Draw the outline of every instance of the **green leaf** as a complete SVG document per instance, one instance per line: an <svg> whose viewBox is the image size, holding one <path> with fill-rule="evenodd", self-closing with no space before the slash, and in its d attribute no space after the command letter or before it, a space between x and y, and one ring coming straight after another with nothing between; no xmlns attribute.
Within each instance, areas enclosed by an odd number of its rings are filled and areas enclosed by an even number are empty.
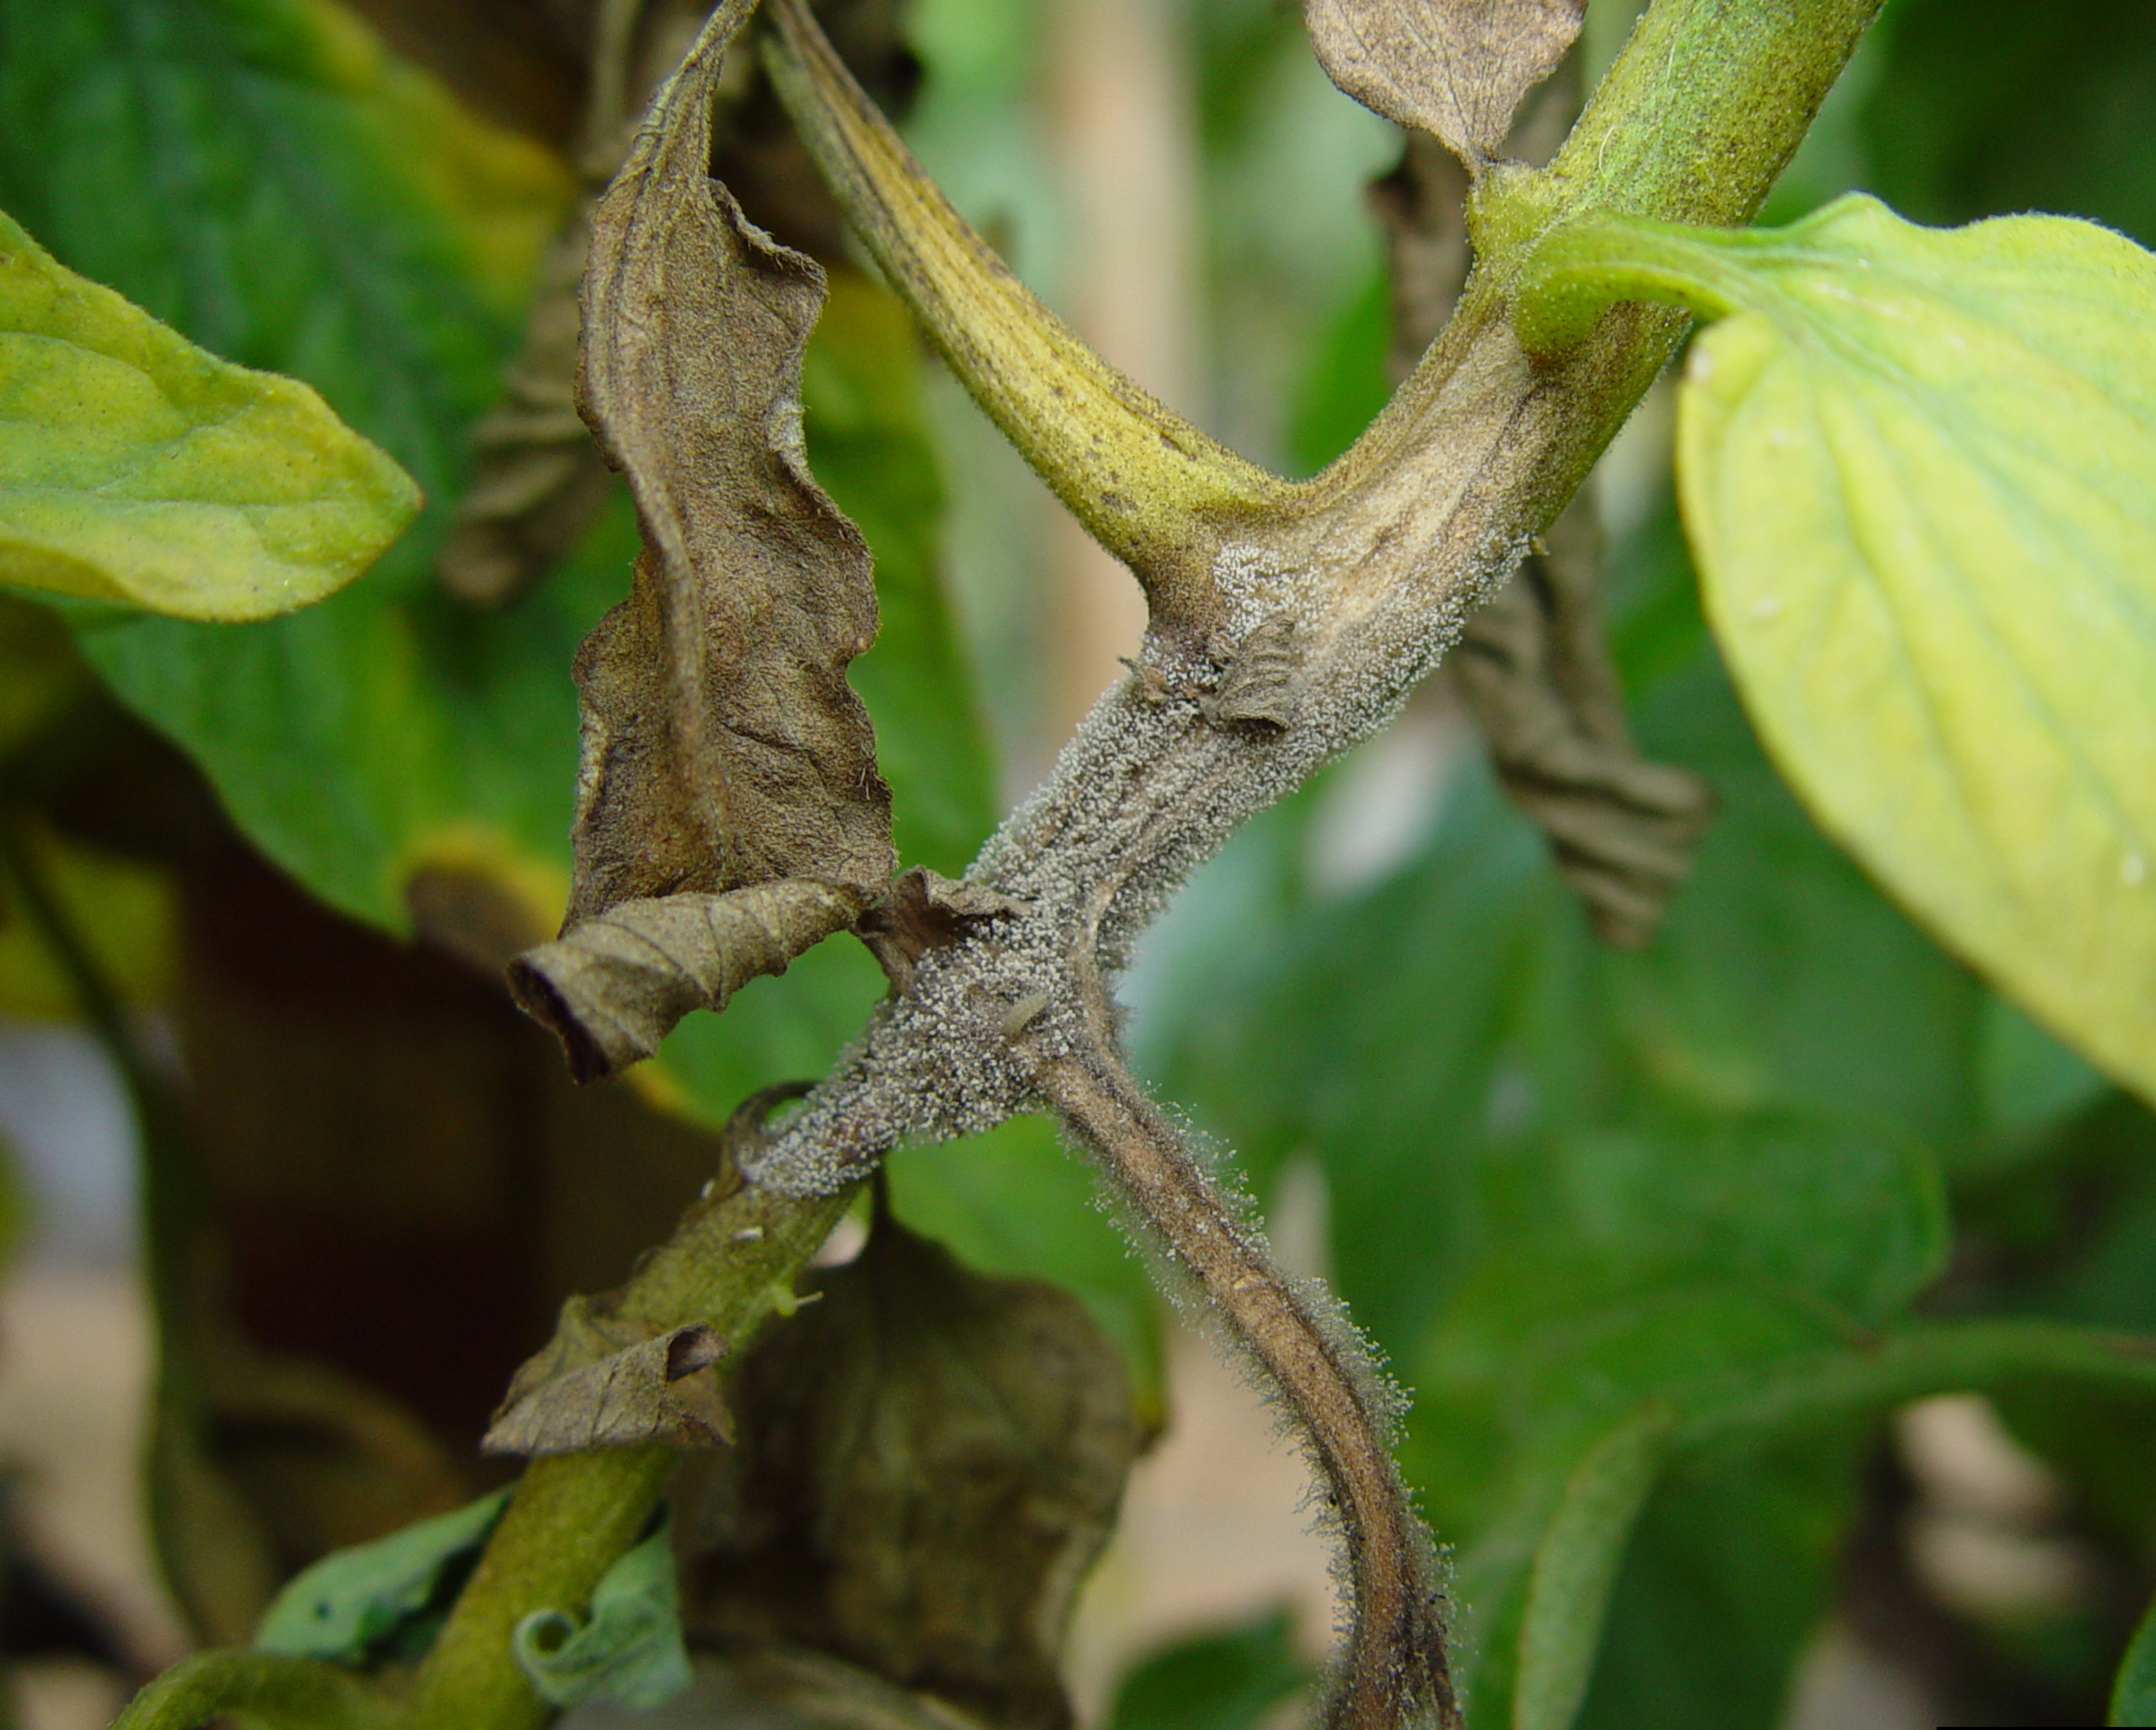
<svg viewBox="0 0 2156 1730"><path fill-rule="evenodd" d="M1164 1648L1138 1661L1119 1684L1109 1719L1110 1730L1251 1730L1273 1721L1281 1702L1314 1681L1312 1667L1295 1650L1291 1615L1279 1609L1233 1628L1200 1635Z"/></svg>
<svg viewBox="0 0 2156 1730"><path fill-rule="evenodd" d="M346 12L316 0L86 0L57 16L25 0L0 0L0 202L34 228L64 261L125 293L195 340L237 361L300 377L413 474L430 501L418 526L359 583L314 609L262 624L211 629L175 620L89 615L78 619L80 641L119 696L197 758L243 829L279 863L340 909L394 928L405 924L404 881L415 865L451 850L519 882L522 901L557 900L576 746L567 659L624 572L634 531L619 521L566 578L510 616L481 620L436 591L430 559L466 468L465 429L497 393L534 262L571 189L566 168L539 147L471 121L440 88L394 59Z"/></svg>
<svg viewBox="0 0 2156 1730"><path fill-rule="evenodd" d="M674 1560L668 1526L665 1523L610 1567L593 1592L588 1616L582 1620L559 1609L534 1612L519 1621L511 1637L517 1662L537 1693L551 1705L566 1708L593 1700L609 1701L639 1710L657 1707L689 1687L692 1678L682 1635Z"/></svg>
<svg viewBox="0 0 2156 1730"><path fill-rule="evenodd" d="M2110 1711L2109 1723L2120 1727L2156 1726L2156 1606L2153 1606L2131 1641L2118 1672Z"/></svg>
<svg viewBox="0 0 2156 1730"><path fill-rule="evenodd" d="M260 1651L358 1663L439 1602L446 1580L477 1556L507 1505L511 1491L505 1489L364 1545L333 1553L307 1568L286 1584L264 1614L254 1642Z"/></svg>
<svg viewBox="0 0 2156 1730"><path fill-rule="evenodd" d="M1670 1414L1651 1404L1614 1427L1592 1446L1566 1483L1563 1497L1535 1552L1522 1633L1512 1720L1516 1730L1568 1730L1587 1692L1608 1605L1625 1548L1661 1467Z"/></svg>
<svg viewBox="0 0 2156 1730"><path fill-rule="evenodd" d="M1644 950L1599 956L1628 1067L1698 1113L1796 1110L1898 1125L1947 1158L1970 1141L1978 1106L1972 1056L1986 994L1979 983L1948 957L1820 833L1766 758L1726 677L1707 658L1657 681L1640 702L1636 721L1643 750L1701 773L1714 791L1718 805L1693 867L1655 943ZM1670 573L1691 587L1688 562Z"/></svg>
<svg viewBox="0 0 2156 1730"><path fill-rule="evenodd" d="M1735 319L1703 336L1681 413L1685 503L1717 629L1768 741L1830 830L1958 948L2121 1081L2156 1096L2156 260L2113 234L2060 218L2007 218L1948 235L1907 228L1871 203L1845 203L1807 228L1825 259L1778 280L1768 311Z"/></svg>
<svg viewBox="0 0 2156 1730"><path fill-rule="evenodd" d="M1716 630L1768 747L1825 826L1900 898L2017 1001L2127 1086L2156 1097L2156 776L2149 773L2156 711L2156 259L2114 234L2064 218L2003 218L1952 232L1921 229L1855 196L1775 234L1719 234L1600 216L1552 237L1531 265L1519 318L1529 347L1561 346L1613 297L1672 299L1722 321L1697 341L1680 405L1679 463L1684 509Z"/></svg>
<svg viewBox="0 0 2156 1730"><path fill-rule="evenodd" d="M1580 1730L1773 1730L1784 1722L1790 1680L1830 1598L1856 1493L1861 1444L1847 1429L1789 1440L1764 1450L1707 1459L1671 1474L1650 1500L1635 1532L1614 1592L1590 1688L1578 1721Z"/></svg>
<svg viewBox="0 0 2156 1730"><path fill-rule="evenodd" d="M1946 1203L1935 1162L1921 1146L1884 1124L1865 1125L1816 1113L1785 1112L1712 1118L1648 1118L1620 1128L1581 1132L1557 1147L1551 1163L1555 1193L1519 1221L1514 1235L1551 1229L1553 1202L1567 1235L1645 1267L1713 1270L1775 1291L1798 1292L1865 1327L1882 1323L1904 1307L1943 1266L1949 1240Z"/></svg>
<svg viewBox="0 0 2156 1730"><path fill-rule="evenodd" d="M306 384L221 362L112 291L64 270L13 219L0 213L0 581L190 619L235 621L285 613L321 599L362 573L408 525L420 506L417 485L382 449L352 432Z"/></svg>

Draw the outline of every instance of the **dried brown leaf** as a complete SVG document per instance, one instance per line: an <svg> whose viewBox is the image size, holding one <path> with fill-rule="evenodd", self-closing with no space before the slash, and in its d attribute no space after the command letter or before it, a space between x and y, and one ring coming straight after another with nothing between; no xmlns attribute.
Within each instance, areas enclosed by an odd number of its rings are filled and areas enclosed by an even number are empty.
<svg viewBox="0 0 2156 1730"><path fill-rule="evenodd" d="M1579 32L1586 0L1305 0L1306 21L1316 54L1335 84L1357 100L1404 126L1433 134L1472 166L1488 161L1503 144L1521 100L1554 69Z"/></svg>
<svg viewBox="0 0 2156 1730"><path fill-rule="evenodd" d="M506 371L504 399L473 429L475 479L458 506L457 521L437 561L442 582L453 594L475 605L500 605L516 598L570 549L602 510L616 483L575 407L574 385L580 327L578 294L590 241L590 208L587 201L544 254L521 347Z"/></svg>
<svg viewBox="0 0 2156 1730"><path fill-rule="evenodd" d="M878 624L869 553L862 537L809 475L800 432L802 353L824 297L821 269L763 235L708 172L712 93L726 44L749 9L749 0L726 0L654 105L620 173L595 210L583 306L579 406L611 460L628 475L646 540L630 598L603 619L578 659L585 718L571 922L629 899L810 876L865 889L880 885L892 867L888 790L876 772L869 716L846 681L846 664L871 643Z"/></svg>
<svg viewBox="0 0 2156 1730"><path fill-rule="evenodd" d="M571 1298L549 1344L520 1368L481 1445L485 1453L531 1456L655 1443L691 1448L732 1440L733 1429L712 1369L726 1353L726 1343L709 1326L694 1322L647 1338L598 1313L584 1298Z"/></svg>
<svg viewBox="0 0 2156 1730"><path fill-rule="evenodd" d="M1282 612L1258 622L1233 649L1217 685L1199 704L1207 718L1216 726L1276 732L1292 724L1297 706L1298 629L1294 615Z"/></svg>
<svg viewBox="0 0 2156 1730"><path fill-rule="evenodd" d="M634 141L634 121L694 38L710 8L705 0L557 0L563 33L587 49L588 75L578 160L588 190L543 260L521 350L506 371L504 401L474 429L474 481L459 504L457 523L437 562L441 581L452 593L475 606L511 603L569 555L616 484L574 406L582 283L588 251L592 209ZM847 257L844 222L798 139L756 80L729 78L713 109L712 171L732 188L757 225L828 264ZM918 80L919 67L901 38L896 0L835 0L824 20L849 63L894 110L904 107ZM366 0L371 7L421 13L419 0ZM502 4L504 0L454 0L450 15L477 4Z"/></svg>
<svg viewBox="0 0 2156 1730"><path fill-rule="evenodd" d="M634 120L694 37L707 8L691 0L567 0L558 25L583 51L585 85L575 156L584 187L568 221L543 255L520 349L506 370L504 399L473 429L474 478L459 505L455 525L438 559L438 573L450 593L476 606L501 606L518 598L570 552L608 500L616 482L577 408L575 388L580 344L581 289L589 253L593 211L635 141Z"/></svg>
<svg viewBox="0 0 2156 1730"><path fill-rule="evenodd" d="M695 1008L721 1010L735 991L755 976L782 973L793 957L852 921L866 898L851 888L798 879L757 884L723 894L686 893L626 901L568 928L562 937L525 953L510 968L510 986L520 1006L560 1038L579 1081L611 1075L650 1055L676 1022Z"/></svg>
<svg viewBox="0 0 2156 1730"><path fill-rule="evenodd" d="M1424 134L1409 132L1399 162L1368 187L1368 201L1385 232L1391 329L1387 370L1394 385L1407 377L1450 319L1471 262L1464 206L1471 186L1465 167L1438 141Z"/></svg>
<svg viewBox="0 0 2156 1730"><path fill-rule="evenodd" d="M1472 615L1451 660L1458 687L1481 724L1505 791L1548 835L1559 871L1583 898L1599 936L1615 945L1636 947L1650 940L1669 898L1684 879L1714 806L1711 788L1685 768L1645 761L1632 740L1607 642L1599 598L1599 548L1589 504L1582 501L1553 526L1547 549L1532 554L1510 583Z"/></svg>
<svg viewBox="0 0 2156 1730"><path fill-rule="evenodd" d="M678 1539L685 1559L685 1622L692 1639L734 1650L789 1643L834 1656L900 1686L947 1701L1005 1730L1049 1730L1070 1722L1057 1671L1060 1636L1079 1580L1108 1532L1138 1437L1126 1373L1114 1350L1075 1299L1050 1286L973 1274L938 1246L884 1219L858 1260L820 1278L820 1300L767 1335L742 1364L732 1393L742 1424L739 1448L691 1460L675 1493Z"/></svg>

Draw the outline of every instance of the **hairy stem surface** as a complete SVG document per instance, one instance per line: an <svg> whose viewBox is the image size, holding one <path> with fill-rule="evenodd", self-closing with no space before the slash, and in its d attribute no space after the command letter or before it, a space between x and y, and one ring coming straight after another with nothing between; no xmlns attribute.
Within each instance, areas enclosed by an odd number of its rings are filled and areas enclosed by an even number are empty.
<svg viewBox="0 0 2156 1730"><path fill-rule="evenodd" d="M1338 1730L1378 1730L1429 1722L1450 1728L1460 1722L1445 1660L1434 1556L1427 1537L1411 1510L1389 1455L1385 1395L1342 1320L1328 1321L1276 1271L1260 1239L1239 1222L1204 1164L1126 1070L1067 1058L1045 1064L1040 1075L1044 1092L1139 1216L1149 1224L1279 1389L1327 1486L1327 1499L1346 1545L1353 1594L1353 1624L1328 1722Z"/></svg>

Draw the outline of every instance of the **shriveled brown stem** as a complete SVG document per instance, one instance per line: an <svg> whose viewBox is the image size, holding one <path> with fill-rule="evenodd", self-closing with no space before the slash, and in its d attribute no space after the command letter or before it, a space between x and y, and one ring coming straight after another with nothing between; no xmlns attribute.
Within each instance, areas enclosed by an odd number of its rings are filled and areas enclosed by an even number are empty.
<svg viewBox="0 0 2156 1730"><path fill-rule="evenodd" d="M1342 1318L1325 1317L1275 1268L1261 1237L1239 1221L1202 1159L1110 1053L1053 1059L1040 1070L1041 1090L1136 1212L1200 1287L1234 1336L1279 1388L1284 1409L1303 1434L1345 1544L1353 1595L1353 1621L1328 1722L1334 1730L1387 1730L1427 1723L1453 1730L1460 1722L1445 1659L1441 1599L1432 1546L1410 1508L1389 1454L1385 1395Z"/></svg>

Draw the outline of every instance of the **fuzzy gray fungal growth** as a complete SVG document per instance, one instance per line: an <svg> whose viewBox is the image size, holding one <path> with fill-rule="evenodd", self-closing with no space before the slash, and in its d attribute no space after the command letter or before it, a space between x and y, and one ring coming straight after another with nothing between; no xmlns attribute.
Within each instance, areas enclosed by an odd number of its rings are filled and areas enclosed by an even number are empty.
<svg viewBox="0 0 2156 1730"><path fill-rule="evenodd" d="M1306 1440L1353 1599L1349 1637L1327 1720L1331 1730L1452 1730L1460 1722L1447 1671L1435 1551L1401 1490L1387 1452L1389 1394L1353 1330L1283 1276L1188 1144L1127 1077L1109 985L1174 889L1252 815L1291 792L1325 762L1382 728L1525 551L1587 456L1558 381L1532 372L1500 319L1466 332L1431 372L1413 426L1373 432L1383 462L1328 495L1322 477L1306 513L1219 547L1209 569L1228 625L1198 648L1184 633L1152 634L1131 675L1105 694L1065 749L1048 781L993 837L968 878L1019 908L929 952L803 1108L760 1146L747 1169L757 1184L794 1195L828 1194L858 1179L894 1147L982 1129L1029 1106L1053 1108L1207 1298Z"/></svg>
<svg viewBox="0 0 2156 1730"><path fill-rule="evenodd" d="M1459 1717L1445 1653L1441 1595L1433 1545L1412 1512L1389 1457L1389 1397L1359 1339L1278 1273L1260 1237L1241 1220L1202 1159L1120 1065L1064 1056L1043 1064L1040 1080L1048 1097L1177 1265L1190 1275L1279 1394L1321 1476L1332 1524L1343 1541L1353 1603L1342 1665L1327 1717L1327 1730L1397 1730L1397 1727L1457 1724Z"/></svg>

